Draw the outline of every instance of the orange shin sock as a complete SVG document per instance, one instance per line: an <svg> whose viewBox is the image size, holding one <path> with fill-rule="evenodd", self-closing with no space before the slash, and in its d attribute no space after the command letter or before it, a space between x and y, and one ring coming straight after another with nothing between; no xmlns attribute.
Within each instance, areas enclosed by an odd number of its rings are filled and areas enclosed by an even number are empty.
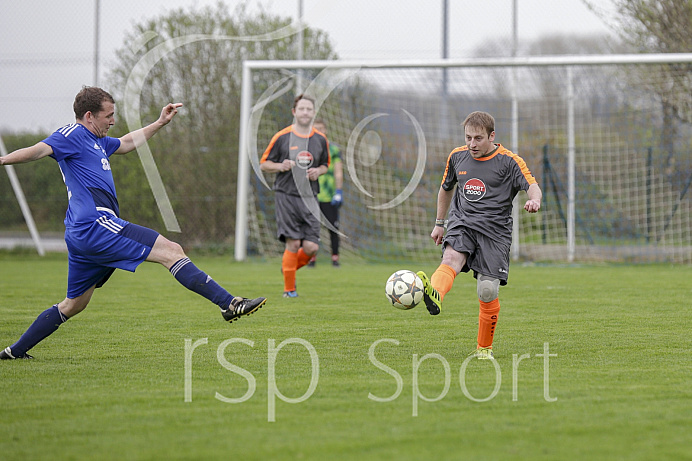
<svg viewBox="0 0 692 461"><path fill-rule="evenodd" d="M297 253L297 263L296 270L299 269L304 266L307 265L311 258L311 256L306 254L302 247L300 248Z"/></svg>
<svg viewBox="0 0 692 461"><path fill-rule="evenodd" d="M283 255L282 262L282 269L284 280L284 291L295 291L295 282L297 266L297 253L293 253L285 250Z"/></svg>
<svg viewBox="0 0 692 461"><path fill-rule="evenodd" d="M441 264L431 276L431 284L440 294L441 300L444 299L445 294L449 292L453 286L454 280L457 274L453 268L445 264Z"/></svg>
<svg viewBox="0 0 692 461"><path fill-rule="evenodd" d="M492 347L494 334L498 319L500 308L499 298L487 303L480 301L478 336L477 341L479 347Z"/></svg>

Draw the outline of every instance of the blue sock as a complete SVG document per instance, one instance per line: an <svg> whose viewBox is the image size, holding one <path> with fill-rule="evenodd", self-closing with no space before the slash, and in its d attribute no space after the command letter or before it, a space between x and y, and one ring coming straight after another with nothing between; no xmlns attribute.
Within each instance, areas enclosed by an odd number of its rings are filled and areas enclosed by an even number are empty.
<svg viewBox="0 0 692 461"><path fill-rule="evenodd" d="M15 344L10 347L13 356L20 357L37 344L51 334L56 331L61 324L68 320L59 310L57 304L41 313L37 318Z"/></svg>
<svg viewBox="0 0 692 461"><path fill-rule="evenodd" d="M194 265L189 258L183 258L175 263L170 269L173 276L184 286L190 290L201 295L216 304L222 309L227 309L234 297L217 283L209 276Z"/></svg>

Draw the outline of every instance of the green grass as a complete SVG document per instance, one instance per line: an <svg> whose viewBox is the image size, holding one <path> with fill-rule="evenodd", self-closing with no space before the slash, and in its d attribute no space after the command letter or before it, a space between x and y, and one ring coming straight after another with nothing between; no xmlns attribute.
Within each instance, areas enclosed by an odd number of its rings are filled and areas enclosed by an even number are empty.
<svg viewBox="0 0 692 461"><path fill-rule="evenodd" d="M512 266L509 285L501 289L502 310L494 345L501 376L500 390L493 396L496 375L491 362L469 361L463 377L466 391L481 403L469 399L462 390L459 373L468 353L475 348L478 308L473 277L462 273L446 298L441 316L431 317L423 307L401 312L385 304L383 281L398 268L433 270L437 264L361 264L346 259L337 271L321 260L316 268L298 272L300 298L283 300L278 261L238 264L227 258L193 256L196 264L237 295L270 297L265 308L231 325L224 323L216 307L181 287L160 265L143 264L135 274L118 271L104 288L97 290L89 307L32 350L35 360L0 362L0 457L4 460L51 459L145 460L209 459L378 459L675 460L691 458L692 396L692 305L692 266ZM14 342L41 311L64 297L67 257L58 254L42 258L24 253L0 253L0 347ZM316 391L300 404L275 398L275 422L269 422L270 345L298 337L315 350L320 364ZM309 351L302 344L288 343L276 353L275 388L287 398L298 399L307 393L314 372ZM379 403L367 397L391 398L397 392L397 380L370 361L368 353L374 342L388 337L400 343L382 342L374 350L375 359L399 373L403 386L399 397ZM191 401L185 402L185 341L207 340L192 353ZM431 400L444 394L444 362L450 365L450 389L437 401L418 400L414 417L414 361L419 362L417 381L419 392ZM254 344L232 343L225 348L226 366L216 358L223 341L241 338ZM249 397L241 403L226 403L216 398L217 393L227 398ZM551 353L547 376L542 355L546 342ZM529 354L518 365L514 383L513 358ZM256 388L250 398L249 378Z"/></svg>

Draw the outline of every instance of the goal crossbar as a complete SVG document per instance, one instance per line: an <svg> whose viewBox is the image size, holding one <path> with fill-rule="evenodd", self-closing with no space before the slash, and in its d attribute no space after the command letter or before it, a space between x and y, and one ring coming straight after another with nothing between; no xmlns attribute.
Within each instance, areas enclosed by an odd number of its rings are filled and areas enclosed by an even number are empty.
<svg viewBox="0 0 692 461"><path fill-rule="evenodd" d="M243 62L243 66L253 70L268 69L286 69L290 70L305 69L340 68L444 68L467 67L522 67L591 65L618 64L622 65L633 64L692 63L692 53L658 53L656 54L623 54L601 55L563 55L496 58L442 59L420 60L247 60Z"/></svg>

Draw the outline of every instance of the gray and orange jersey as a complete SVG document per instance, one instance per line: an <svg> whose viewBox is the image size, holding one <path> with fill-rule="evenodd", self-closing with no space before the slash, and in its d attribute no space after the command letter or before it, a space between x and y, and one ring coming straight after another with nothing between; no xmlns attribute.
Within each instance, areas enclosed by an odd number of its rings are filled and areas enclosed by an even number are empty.
<svg viewBox="0 0 692 461"><path fill-rule="evenodd" d="M319 193L319 181L309 181L307 177L307 168L314 168L324 165L329 167L331 160L328 140L324 135L313 128L308 136L303 136L296 133L291 125L276 133L271 140L260 160L260 164L268 160L279 163L287 159L293 160L297 165L290 171L277 173L274 184L273 189L287 194L300 196L315 195Z"/></svg>
<svg viewBox="0 0 692 461"><path fill-rule="evenodd" d="M441 186L445 191L450 191L457 185L448 216L448 228L463 226L476 230L497 241L511 243L512 235L512 201L520 190L528 190L529 186L537 182L522 158L498 144L494 152L488 156L480 159L474 159L466 146L456 148L449 154Z"/></svg>

